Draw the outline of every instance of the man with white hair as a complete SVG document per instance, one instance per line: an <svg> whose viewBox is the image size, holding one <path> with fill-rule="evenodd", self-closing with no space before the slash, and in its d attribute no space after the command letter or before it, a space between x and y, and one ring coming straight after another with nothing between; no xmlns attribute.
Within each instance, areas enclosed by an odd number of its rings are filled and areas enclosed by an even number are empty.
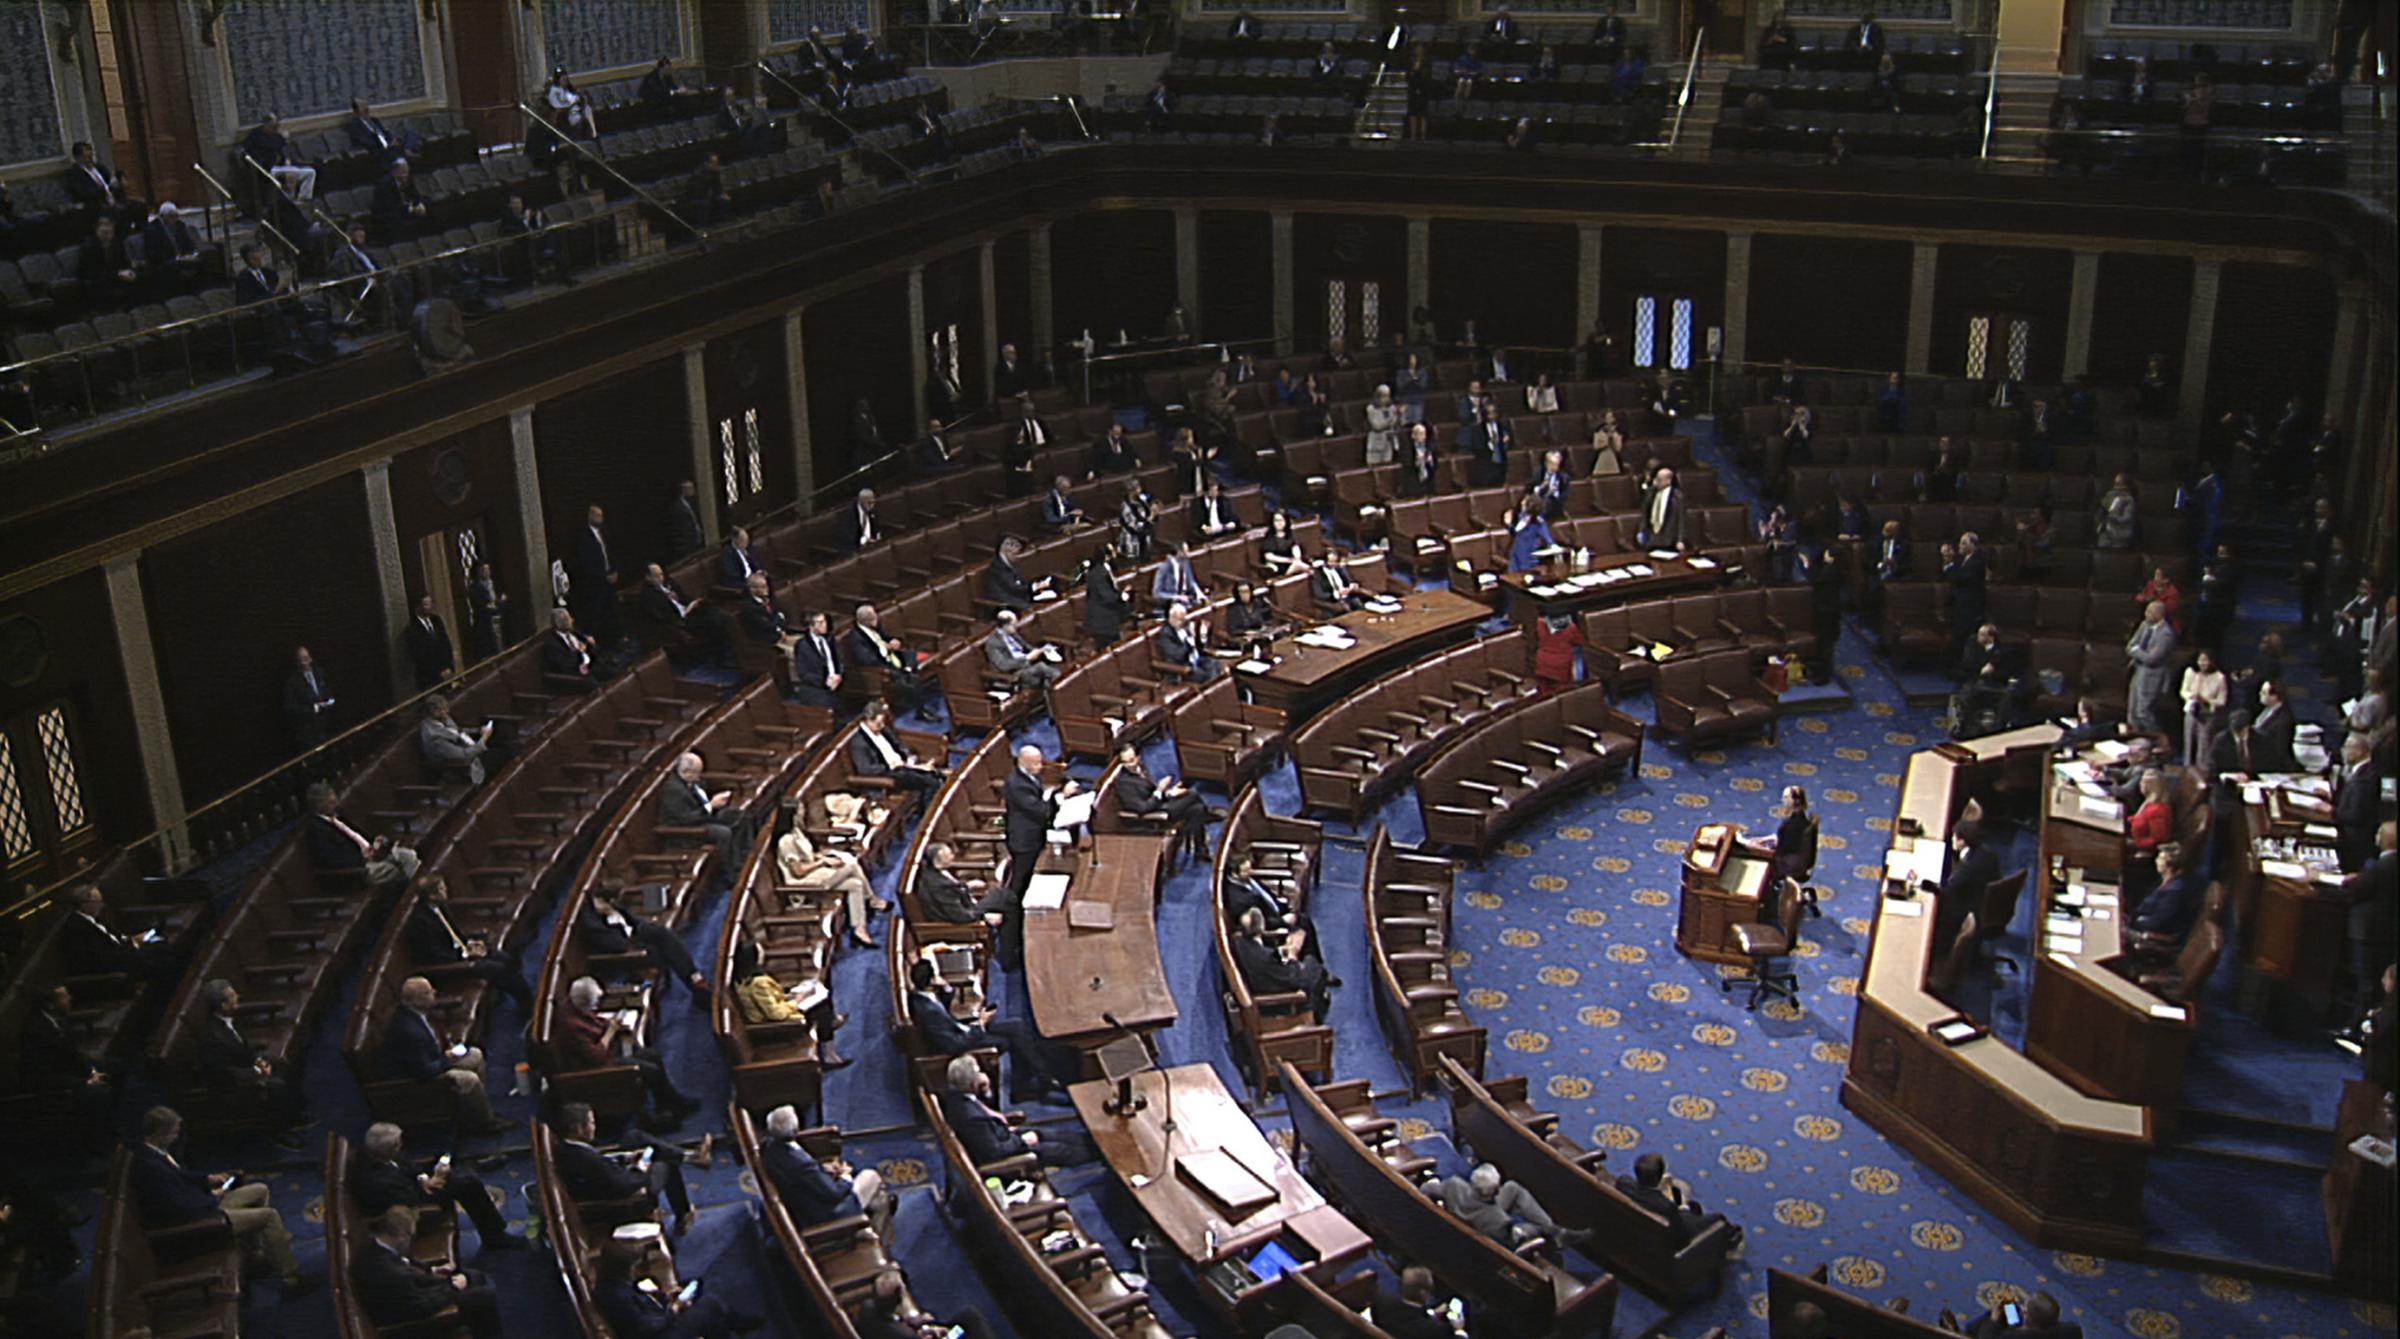
<svg viewBox="0 0 2400 1339"><path fill-rule="evenodd" d="M943 1114L974 1164L980 1167L1030 1152L1046 1167L1065 1167L1087 1164L1099 1156L1087 1136L1073 1130L1057 1130L1046 1137L1042 1132L1017 1127L988 1101L993 1088L990 1075L972 1054L952 1057L945 1069L945 1087L936 1095Z"/></svg>
<svg viewBox="0 0 2400 1339"><path fill-rule="evenodd" d="M1481 1162L1466 1178L1448 1177L1437 1183L1435 1197L1447 1210L1487 1236L1513 1251L1539 1239L1577 1247L1590 1238L1589 1229L1560 1229L1531 1193L1514 1181L1505 1180L1494 1165Z"/></svg>
<svg viewBox="0 0 2400 1339"><path fill-rule="evenodd" d="M764 1172L797 1225L803 1228L852 1215L865 1214L878 1237L888 1242L896 1200L875 1168L855 1169L838 1157L821 1161L799 1142L800 1122L795 1108L787 1104L771 1109L765 1119L765 1135L760 1154Z"/></svg>
<svg viewBox="0 0 2400 1339"><path fill-rule="evenodd" d="M697 828L716 846L721 873L729 878L739 870L755 834L751 819L731 790L712 792L704 785L704 764L700 754L687 752L677 759L673 776L660 786L657 821L664 828Z"/></svg>
<svg viewBox="0 0 2400 1339"><path fill-rule="evenodd" d="M567 1006L553 1041L559 1063L568 1071L600 1070L628 1064L637 1069L658 1119L645 1124L670 1124L698 1110L702 1104L676 1089L658 1052L625 1039L617 1017L600 1013L605 993L598 980L586 975L569 983Z"/></svg>
<svg viewBox="0 0 2400 1339"><path fill-rule="evenodd" d="M461 1129L478 1133L499 1133L513 1124L497 1116L490 1103L485 1080L485 1057L480 1049L450 1035L443 1024L432 1015L439 998L429 978L414 976L404 979L382 1043L382 1066L389 1076L422 1083L436 1083L450 1091Z"/></svg>
<svg viewBox="0 0 2400 1339"><path fill-rule="evenodd" d="M372 1220L395 1207L449 1207L474 1222L483 1251L521 1249L528 1243L507 1231L507 1224L482 1181L472 1170L450 1164L448 1157L414 1169L402 1162L404 1135L399 1124L377 1121L366 1129L349 1179L352 1194L361 1213Z"/></svg>

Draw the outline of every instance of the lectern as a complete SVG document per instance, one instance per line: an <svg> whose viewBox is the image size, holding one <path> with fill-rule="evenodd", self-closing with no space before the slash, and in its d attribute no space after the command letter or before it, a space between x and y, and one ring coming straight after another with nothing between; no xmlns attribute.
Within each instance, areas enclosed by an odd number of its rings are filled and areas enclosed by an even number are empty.
<svg viewBox="0 0 2400 1339"><path fill-rule="evenodd" d="M1710 823L1696 829L1683 863L1681 896L1676 941L1680 953L1702 961L1747 966L1750 959L1733 947L1731 931L1734 926L1763 920L1761 902L1772 882L1772 853L1742 842L1739 831L1729 823Z"/></svg>

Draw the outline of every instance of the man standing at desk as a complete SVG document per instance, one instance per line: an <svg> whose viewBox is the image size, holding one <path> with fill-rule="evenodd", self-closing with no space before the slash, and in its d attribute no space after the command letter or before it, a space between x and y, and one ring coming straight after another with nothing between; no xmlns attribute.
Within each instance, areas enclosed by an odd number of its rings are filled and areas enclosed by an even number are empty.
<svg viewBox="0 0 2400 1339"><path fill-rule="evenodd" d="M2379 1002L2383 978L2395 961L2396 929L2400 929L2400 824L2386 820L2376 830L2377 857L2367 867L2346 877L2338 894L2348 905L2348 936L2354 1005L2350 1021L2333 1035L2336 1041L2354 1047L2363 1043L2365 1023Z"/></svg>
<svg viewBox="0 0 2400 1339"><path fill-rule="evenodd" d="M1008 775L1004 788L1005 812L1005 844L1008 855L1008 871L1002 904L1004 919L1001 948L1005 965L1014 970L1022 963L1023 937L1023 899L1034 873L1048 834L1058 816L1060 800L1077 792L1077 783L1070 778L1057 788L1046 787L1040 776L1044 758L1039 746L1025 744L1016 751L1017 766Z"/></svg>

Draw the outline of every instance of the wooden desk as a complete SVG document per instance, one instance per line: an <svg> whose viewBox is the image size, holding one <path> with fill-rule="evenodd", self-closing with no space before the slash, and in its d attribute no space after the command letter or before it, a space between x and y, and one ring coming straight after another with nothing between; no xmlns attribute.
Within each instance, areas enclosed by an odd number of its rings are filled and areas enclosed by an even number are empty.
<svg viewBox="0 0 2400 1339"><path fill-rule="evenodd" d="M2039 813L2042 840L2040 868L2047 869L2050 856L2063 857L2069 865L2113 879L2121 874L2124 860L2125 813L2115 799L2087 797L2061 772L2080 773L2084 766L2101 761L2095 756L2087 755L2076 759L2053 761L2042 773Z"/></svg>
<svg viewBox="0 0 2400 1339"><path fill-rule="evenodd" d="M1491 612L1485 605L1444 590L1417 590L1403 597L1403 609L1389 615L1355 610L1331 621L1355 637L1354 645L1339 650L1302 645L1288 637L1275 643L1275 661L1265 672L1241 675L1259 704L1283 711L1286 721L1294 726L1318 708L1383 673L1434 648L1466 638Z"/></svg>
<svg viewBox="0 0 2400 1339"><path fill-rule="evenodd" d="M1228 1259L1247 1259L1272 1239L1307 1264L1307 1274L1328 1286L1344 1268L1365 1256L1372 1239L1333 1207L1266 1138L1210 1065L1195 1064L1136 1075L1133 1090L1148 1099L1147 1107L1124 1118L1107 1113L1104 1105L1117 1086L1102 1079L1074 1084L1068 1093L1104 1159L1165 1240L1207 1281L1207 1270ZM1252 1208L1231 1210L1177 1169L1179 1158L1220 1153L1241 1166L1273 1195ZM1233 1310L1241 1300L1206 1286L1212 1301ZM1171 1090L1175 1131L1163 1130Z"/></svg>
<svg viewBox="0 0 2400 1339"><path fill-rule="evenodd" d="M2375 1164L2348 1147L2359 1135L2374 1134L2388 1141L2394 1138L2394 1123L2386 1113L2377 1085L2362 1079L2346 1083L2338 1111L2333 1147L2322 1187L2334 1277L2362 1288L2369 1297L2390 1298L2394 1289L2395 1207L2400 1206L2395 1167Z"/></svg>
<svg viewBox="0 0 2400 1339"><path fill-rule="evenodd" d="M2308 836L2297 823L2276 823L2270 794L2262 792L2260 800L2241 804L2227 873L2241 936L2241 965L2270 979L2314 995L2330 992L2334 973L2347 962L2348 906L2334 898L2319 876L2339 880L2330 860L2304 864L2301 878L2268 871L2258 843L2269 838L2294 839L2331 849L2333 839Z"/></svg>
<svg viewBox="0 0 2400 1339"><path fill-rule="evenodd" d="M1714 588L1725 580L1722 566L1702 557L1700 566L1688 557L1659 560L1639 551L1594 556L1589 566L1578 570L1566 561L1551 562L1530 573L1500 573L1499 586L1508 592L1512 618L1529 629L1545 614L1571 614L1586 609ZM1637 567L1652 569L1646 574L1558 590L1578 576Z"/></svg>
<svg viewBox="0 0 2400 1339"><path fill-rule="evenodd" d="M1733 927L1762 920L1761 902L1772 882L1773 866L1770 854L1742 843L1738 832L1728 824L1711 823L1697 829L1685 859L1675 945L1685 956L1708 962L1747 965L1751 960L1732 946Z"/></svg>
<svg viewBox="0 0 2400 1339"><path fill-rule="evenodd" d="M1117 1031L1101 1015L1109 1013L1134 1030L1173 1024L1178 1015L1171 993L1162 988L1165 977L1155 926L1155 893L1168 842L1164 836L1113 834L1095 836L1064 860L1045 855L1042 869L1068 873L1070 880L1065 903L1058 910L1026 911L1024 929L1026 979L1035 1024L1047 1039L1072 1045L1095 1046ZM1109 929L1075 929L1070 924L1070 909L1081 901L1106 905L1113 923Z"/></svg>
<svg viewBox="0 0 2400 1339"><path fill-rule="evenodd" d="M2145 1108L2084 1094L2036 1061L1988 1036L1952 1048L1927 1030L1957 1012L1925 988L1933 956L1934 906L1924 898L1893 898L1887 891L1878 908L1842 1092L1843 1105L1946 1176L2015 1229L2044 1246L2119 1254L2139 1244L2142 1233L2141 1198L2152 1128ZM2044 724L1921 752L1909 758L1896 813L1894 847L1945 841L1966 792L2050 748L2060 732Z"/></svg>

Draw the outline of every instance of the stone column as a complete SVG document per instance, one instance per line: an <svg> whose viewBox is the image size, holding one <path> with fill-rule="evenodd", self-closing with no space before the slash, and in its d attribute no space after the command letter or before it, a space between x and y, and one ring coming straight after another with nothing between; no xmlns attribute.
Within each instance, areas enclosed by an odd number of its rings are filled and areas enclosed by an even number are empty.
<svg viewBox="0 0 2400 1339"><path fill-rule="evenodd" d="M1404 332L1418 309L1430 306L1430 219L1426 217L1409 217L1406 223L1406 308L1400 315Z"/></svg>
<svg viewBox="0 0 2400 1339"><path fill-rule="evenodd" d="M803 356L803 331L805 308L795 308L783 318L783 342L795 499L806 511L815 491L815 470L812 450L807 386Z"/></svg>
<svg viewBox="0 0 2400 1339"><path fill-rule="evenodd" d="M2069 379L2086 374L2088 369L2101 254L2096 250L2078 249L2073 254L2070 300L2066 327L2062 365L2062 377Z"/></svg>
<svg viewBox="0 0 2400 1339"><path fill-rule="evenodd" d="M2222 276L2222 257L2202 256L2195 263L2186 341L2181 361L2177 421L2178 435L2185 440L2193 440L2201 430L2207 407L2207 379Z"/></svg>
<svg viewBox="0 0 2400 1339"><path fill-rule="evenodd" d="M1585 351L1590 332L1602 322L1601 266L1602 262L1603 224L1585 223L1578 226L1578 257L1576 275L1576 322L1574 337L1577 350L1575 365L1579 376L1591 376L1593 371L1585 363Z"/></svg>
<svg viewBox="0 0 2400 1339"><path fill-rule="evenodd" d="M1294 216L1288 209L1270 212L1273 333L1276 353L1280 356L1291 356L1296 333L1295 304Z"/></svg>
<svg viewBox="0 0 2400 1339"><path fill-rule="evenodd" d="M1028 286L1032 309L1031 316L1030 346L1020 350L1021 356L1037 369L1056 352L1056 335L1054 324L1051 224L1044 222L1033 226L1028 232Z"/></svg>
<svg viewBox="0 0 2400 1339"><path fill-rule="evenodd" d="M1906 370L1913 375L1929 374L1933 338L1934 304L1938 254L1938 243L1915 243L1912 261L1909 316L1906 351Z"/></svg>
<svg viewBox="0 0 2400 1339"><path fill-rule="evenodd" d="M389 457L366 464L362 471L368 528L371 539L385 641L387 664L395 700L406 698L415 691L414 673L403 648L404 634L410 618L400 543L389 478Z"/></svg>
<svg viewBox="0 0 2400 1339"><path fill-rule="evenodd" d="M154 826L160 834L160 854L168 873L179 873L192 864L187 832L183 826L187 812L171 739L138 566L140 555L139 551L110 559L103 572L133 719L137 745Z"/></svg>
<svg viewBox="0 0 2400 1339"><path fill-rule="evenodd" d="M1747 358L1747 312L1751 265L1752 233L1744 230L1729 230L1726 236L1727 248L1722 336L1723 342L1719 363L1738 372Z"/></svg>
<svg viewBox="0 0 2400 1339"><path fill-rule="evenodd" d="M689 464L695 487L695 507L706 544L714 544L720 534L720 505L723 485L716 456L714 430L708 400L704 345L691 345L682 351L689 443Z"/></svg>
<svg viewBox="0 0 2400 1339"><path fill-rule="evenodd" d="M979 249L979 295L981 314L979 337L981 354L979 384L974 388L978 393L978 402L988 403L991 397L992 375L997 363L999 346L996 275L996 243L986 240ZM906 436L909 441L924 426L921 419ZM962 387L962 395L971 388Z"/></svg>
<svg viewBox="0 0 2400 1339"><path fill-rule="evenodd" d="M2363 281L2352 280L2341 283L2322 410L2336 416L2336 421L2344 426L2346 437L2355 441L2356 434L2349 431L2348 422L2353 416L2353 407L2347 403L2352 398L2359 348L2365 337L2364 325L2369 299L2367 286Z"/></svg>
<svg viewBox="0 0 2400 1339"><path fill-rule="evenodd" d="M911 425L920 427L927 419L927 384L930 373L930 355L925 307L924 267L920 264L909 267L906 285L906 321L909 340L912 383L911 398ZM862 467L869 462L853 462L854 467Z"/></svg>
<svg viewBox="0 0 2400 1339"><path fill-rule="evenodd" d="M534 438L532 406L512 410L509 420L514 478L524 550L521 577L523 584L521 598L528 612L529 631L539 631L548 626L549 611L554 604L550 574L550 554Z"/></svg>
<svg viewBox="0 0 2400 1339"><path fill-rule="evenodd" d="M1205 328L1201 302L1200 215L1197 206L1179 205L1173 209L1177 302L1184 309L1188 328L1194 339L1200 339Z"/></svg>

